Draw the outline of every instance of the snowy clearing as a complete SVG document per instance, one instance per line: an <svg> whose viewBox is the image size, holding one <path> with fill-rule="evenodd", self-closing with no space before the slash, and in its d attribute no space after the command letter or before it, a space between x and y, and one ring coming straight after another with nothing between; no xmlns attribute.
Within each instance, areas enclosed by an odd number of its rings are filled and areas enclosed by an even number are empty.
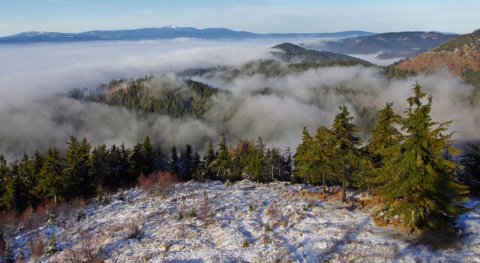
<svg viewBox="0 0 480 263"><path fill-rule="evenodd" d="M65 223L63 227L51 224L35 231L21 232L15 235L13 247L17 260L23 257L29 262L93 262L100 257L107 262L480 262L480 199L469 200L466 205L473 209L459 220L459 226L463 232L462 237L444 249L435 249L418 243L419 237L405 234L393 227L377 227L370 216L371 209L361 201L369 197L364 194L348 193L349 204L341 204L339 195L324 195L320 188L304 185L292 185L285 183L257 184L246 180L229 185L218 182L201 183L193 182L176 184L165 200L159 196L150 196L144 191L137 189L116 193L109 204L85 206L85 218ZM46 245L52 234L55 238L57 251L41 256L35 256L31 237L43 236Z"/></svg>

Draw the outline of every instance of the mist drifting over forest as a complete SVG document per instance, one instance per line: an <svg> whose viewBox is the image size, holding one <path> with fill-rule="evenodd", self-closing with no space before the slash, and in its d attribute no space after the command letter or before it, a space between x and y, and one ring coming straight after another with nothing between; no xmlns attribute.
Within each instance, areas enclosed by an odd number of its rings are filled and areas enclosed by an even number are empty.
<svg viewBox="0 0 480 263"><path fill-rule="evenodd" d="M442 68L432 75L422 75L399 80L389 80L377 67L324 67L278 76L269 76L265 74L242 74L227 79L221 72L191 77L227 92L214 95L212 108L206 113L203 119L191 118L174 119L168 116L151 115L141 117L127 109L96 103L86 103L63 96L74 87L92 89L113 79L142 77L146 75L153 75L148 84L153 88L161 86L161 82L177 83L182 88L182 77L178 72L194 68L209 68L226 66L236 68L255 61L273 59L271 47L278 44L280 40L236 41L203 41L191 39L178 39L165 41L109 42L62 44L42 44L0 47L0 73L0 152L10 159L38 150L42 151L53 145L63 149L70 136L86 138L94 144L124 144L129 148L148 134L154 142L167 146L191 144L202 151L210 139L216 144L221 134L225 133L230 143L236 143L239 139L256 140L260 135L267 145L296 148L301 140L301 131L304 126L313 132L319 125L330 126L339 106L346 104L356 120L364 107L382 107L388 102L393 102L396 113L402 113L407 105L405 100L412 94L412 86L417 82L433 97L432 117L436 121L452 120L451 131L458 131L456 138L463 140L479 139L480 109L469 105L468 100L473 88L465 84L457 77ZM340 87L355 91L341 94L335 90Z"/></svg>

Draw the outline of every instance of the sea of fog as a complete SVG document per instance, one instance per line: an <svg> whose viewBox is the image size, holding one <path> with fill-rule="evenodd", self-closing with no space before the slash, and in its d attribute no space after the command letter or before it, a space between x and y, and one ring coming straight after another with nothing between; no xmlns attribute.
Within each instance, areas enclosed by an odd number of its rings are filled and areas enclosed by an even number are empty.
<svg viewBox="0 0 480 263"><path fill-rule="evenodd" d="M99 42L17 45L0 45L0 141L0 152L11 158L18 158L24 152L30 153L37 149L42 151L53 145L63 148L70 135L87 138L94 144L124 144L129 148L148 134L152 136L154 141L168 145L191 143L201 151L209 140L216 142L223 132L230 134L229 141L234 144L239 139L255 140L260 135L269 146L296 148L301 139L301 129L306 127L313 132L318 125L329 126L340 105L349 105L351 99L324 92L323 88L333 86L353 87L365 91L356 99L362 105L381 107L388 102L394 102L397 113L402 113L406 106L405 100L411 93L413 85L417 82L434 96L433 118L438 121L453 120L452 130L460 131L456 134L463 139L478 139L477 130L480 124L479 110L468 105L465 99L472 89L446 70L439 70L436 74L429 76L422 75L404 80L388 81L378 69L359 66L346 68L338 67L310 70L301 73L278 77L269 77L257 74L238 78L230 82L219 79L198 79L217 87L231 91L232 96L218 96L214 98L216 105L205 120L191 119L173 119L166 116L158 116L148 120L139 119L136 115L123 109L97 104L89 104L53 95L77 88L94 88L100 83L107 83L112 79L141 77L147 75L163 75L189 68L204 68L227 65L240 66L249 61L272 58L270 47L290 40L286 39L273 39L234 41L208 41L184 38L172 40L124 42ZM278 92L263 96L253 96L251 90L268 87ZM304 39L296 39L293 43L303 43ZM354 117L359 115L353 111Z"/></svg>

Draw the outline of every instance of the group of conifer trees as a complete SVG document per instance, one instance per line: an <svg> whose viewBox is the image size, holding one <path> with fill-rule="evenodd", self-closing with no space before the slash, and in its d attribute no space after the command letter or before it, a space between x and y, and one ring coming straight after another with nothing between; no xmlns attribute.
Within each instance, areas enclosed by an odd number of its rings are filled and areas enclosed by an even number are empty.
<svg viewBox="0 0 480 263"><path fill-rule="evenodd" d="M68 96L74 99L90 102L103 103L108 105L124 107L140 114L152 114L167 115L174 118L193 117L200 117L209 110L211 105L210 98L215 94L221 92L220 90L203 83L189 79L183 79L180 85L176 83L171 83L167 80L159 79L158 83L152 80L152 75L134 80L125 80L123 79L112 81L108 84L101 84L95 90L79 89L73 89L69 92Z"/></svg>
<svg viewBox="0 0 480 263"><path fill-rule="evenodd" d="M450 122L439 123L431 120L432 97L423 93L420 86L416 84L413 96L407 99L409 106L402 117L395 113L391 103L380 110L368 142L364 145L358 135L360 131L354 124L347 107L343 105L335 117L332 127L319 127L314 137L304 128L302 141L293 158L290 149L282 150L275 147L267 148L260 136L256 142L240 140L235 146L229 146L224 134L215 151L211 142L203 158L188 144L178 153L175 145L167 155L159 145L153 145L148 136L132 148L113 145L109 148L103 144L93 148L86 139L80 140L71 136L65 152L61 153L56 147L51 147L43 154L37 151L31 156L25 155L22 159L8 163L0 154L0 209L4 211L13 210L21 211L29 207L35 207L44 200L67 201L75 197L91 197L101 193L135 185L140 175L147 176L155 172L169 171L180 180L239 180L246 178L260 182L279 180L301 182L323 186L325 193L329 184L339 184L343 185L342 202L347 200L345 188L369 189L380 195L383 205L376 215L379 220L401 217L407 229L415 231L448 230L459 215L466 210L460 206L468 188L458 183L456 173L459 166L451 160L451 156L459 153L452 146L452 134L447 131ZM472 150L463 163L473 171L480 160Z"/></svg>
<svg viewBox="0 0 480 263"><path fill-rule="evenodd" d="M275 180L289 180L293 167L292 157L289 151L266 147L261 138L255 143L248 141L241 141L235 146L229 146L224 135L216 151L210 142L204 158L190 145L186 145L180 152L175 145L166 154L159 145L154 145L148 136L132 148L126 148L123 144L119 147L113 144L109 149L104 143L94 148L86 139L80 140L72 136L64 153L60 152L57 147L51 147L43 154L37 151L31 156L26 155L21 159L8 163L4 157L0 154L0 210L5 211L13 210L22 211L29 207L35 207L47 200L52 200L56 203L66 201L76 197L89 198L110 191L135 186L140 175L148 176L156 172L169 172L182 182L194 179L199 181L210 180L239 180L247 178L261 182L269 182Z"/></svg>
<svg viewBox="0 0 480 263"><path fill-rule="evenodd" d="M380 220L388 220L396 217L401 218L406 229L419 232L437 230L446 231L453 230L454 221L462 213L466 211L461 205L468 191L468 187L458 183L456 173L459 166L451 160L451 156L460 153L451 147L455 142L448 130L449 122L433 122L430 116L432 97L426 98L419 85L415 85L413 96L407 99L409 107L404 111L405 116L401 117L394 112L392 104L387 104L379 113L369 140L363 147L360 139L356 135L360 130L352 123L353 119L345 106L341 107L331 128L319 127L316 134L312 137L305 128L303 134L303 142L299 146L295 158L297 174L307 182L323 184L325 189L327 182L337 181L343 184L342 201L346 201L345 187L349 185L361 189L369 189L379 194L383 204L375 216Z"/></svg>

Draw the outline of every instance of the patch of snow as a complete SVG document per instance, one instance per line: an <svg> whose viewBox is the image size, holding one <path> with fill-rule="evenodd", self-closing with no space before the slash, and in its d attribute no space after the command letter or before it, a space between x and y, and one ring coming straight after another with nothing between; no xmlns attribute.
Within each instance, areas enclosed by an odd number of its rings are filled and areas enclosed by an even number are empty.
<svg viewBox="0 0 480 263"><path fill-rule="evenodd" d="M365 197L348 191L348 204L341 204L339 193L320 200L322 189L311 186L282 183L260 184L245 180L231 184L212 182L203 183L191 182L175 185L167 198L152 196L138 189L112 194L112 202L104 205L90 205L85 208L86 219L74 222L70 227L47 225L35 231L45 236L46 244L51 235L55 235L60 251L50 257L44 256L39 260L46 262L65 262L75 248L85 247L88 242L93 242L95 251L99 251L106 262L291 262L376 262L480 262L480 200L474 199L465 204L473 210L462 216L458 223L465 229L463 237L458 240L454 249L434 250L422 245L412 245L412 236L407 235L392 227L382 228L376 226L371 217L369 209L361 207L352 200ZM28 233L17 233L14 246L17 256L22 251L27 257L31 254L28 247ZM90 239L82 238L81 232Z"/></svg>

